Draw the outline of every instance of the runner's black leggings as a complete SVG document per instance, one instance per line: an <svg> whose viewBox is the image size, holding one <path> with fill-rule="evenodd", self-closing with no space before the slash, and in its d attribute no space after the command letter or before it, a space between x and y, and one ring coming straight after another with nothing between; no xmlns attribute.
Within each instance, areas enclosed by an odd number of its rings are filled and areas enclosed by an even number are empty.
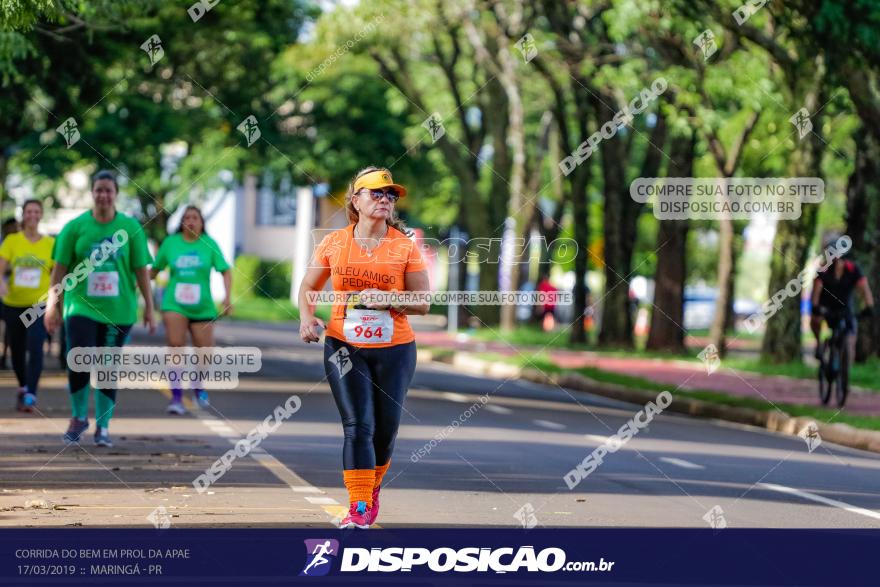
<svg viewBox="0 0 880 587"><path fill-rule="evenodd" d="M413 342L382 348L355 347L332 337L325 337L325 370L342 422L344 432L343 463L344 470L359 469L370 469L386 464L391 456L400 421L405 396L416 368L416 346Z"/></svg>
<svg viewBox="0 0 880 587"><path fill-rule="evenodd" d="M21 314L32 307L17 307L5 305L3 309L9 341L13 368L20 387L26 386L30 393L36 394L39 381L43 367L43 347L47 337L47 333L42 316L27 327L21 319Z"/></svg>
<svg viewBox="0 0 880 587"><path fill-rule="evenodd" d="M124 346L127 341L132 325L121 326L102 323L83 316L70 316L65 321L65 330L67 338L67 350L69 351L77 347L105 347ZM68 379L70 392L74 393L89 384L90 373L73 371L68 366ZM116 389L99 389L100 392L114 402L116 397Z"/></svg>

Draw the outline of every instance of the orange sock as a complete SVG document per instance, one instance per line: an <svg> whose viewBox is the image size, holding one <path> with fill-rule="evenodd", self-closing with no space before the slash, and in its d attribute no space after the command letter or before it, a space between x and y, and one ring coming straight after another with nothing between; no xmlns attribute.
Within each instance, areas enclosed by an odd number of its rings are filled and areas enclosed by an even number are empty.
<svg viewBox="0 0 880 587"><path fill-rule="evenodd" d="M352 470L343 470L344 482L349 494L349 502L365 501L369 507L372 507L372 493L376 472L374 469L356 469Z"/></svg>
<svg viewBox="0 0 880 587"><path fill-rule="evenodd" d="M389 462L383 465L377 466L375 470L375 479L373 487L374 490L379 487L381 483L383 478L391 464L390 459Z"/></svg>

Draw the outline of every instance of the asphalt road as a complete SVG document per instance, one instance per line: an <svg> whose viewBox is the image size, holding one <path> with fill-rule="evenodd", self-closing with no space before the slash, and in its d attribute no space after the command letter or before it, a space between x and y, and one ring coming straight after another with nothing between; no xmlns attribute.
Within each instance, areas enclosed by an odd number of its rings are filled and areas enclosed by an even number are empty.
<svg viewBox="0 0 880 587"><path fill-rule="evenodd" d="M379 523L383 527L569 526L704 527L843 528L880 527L880 455L822 443L810 453L806 441L748 427L662 414L615 452L609 452L595 471L570 490L563 477L644 407L522 381L470 377L442 364L420 363L406 403L392 466L386 478ZM45 525L145 525L149 514L162 505L173 524L197 526L328 526L341 513L346 497L341 481L341 425L324 376L321 347L296 342L290 328L227 323L218 327L218 345L261 346L264 367L238 389L212 392L212 408L177 417L163 415L166 398L159 390L124 390L111 429L116 447L98 450L88 437L81 447L64 448L60 440L68 415L63 376L47 374L38 414L22 416L2 405L0 415L0 526ZM249 456L239 460L203 495L193 491L192 481L292 394L300 398L303 405ZM0 384L11 390L8 375Z"/></svg>

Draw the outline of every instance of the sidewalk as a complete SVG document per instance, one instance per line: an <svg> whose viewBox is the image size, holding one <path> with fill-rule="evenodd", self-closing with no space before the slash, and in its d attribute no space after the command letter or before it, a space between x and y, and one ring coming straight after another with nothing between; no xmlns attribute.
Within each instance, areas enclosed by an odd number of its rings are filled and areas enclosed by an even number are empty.
<svg viewBox="0 0 880 587"><path fill-rule="evenodd" d="M696 357L693 362L679 359L657 359L641 357L608 357L594 352L534 347L515 347L502 341L485 342L452 335L445 332L418 332L417 342L422 345L472 352L489 352L526 359L538 352L546 354L555 363L566 370L590 367L617 374L641 378L683 389L712 391L738 396L761 399L776 404L785 403L820 407L816 381L777 376L768 376L730 369L722 367L710 375ZM852 387L845 409L851 415L880 416L880 394Z"/></svg>

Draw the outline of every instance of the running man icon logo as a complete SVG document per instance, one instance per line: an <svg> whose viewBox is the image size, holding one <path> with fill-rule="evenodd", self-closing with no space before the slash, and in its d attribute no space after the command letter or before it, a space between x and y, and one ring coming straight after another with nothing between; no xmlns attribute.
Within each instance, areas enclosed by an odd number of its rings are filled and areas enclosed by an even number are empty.
<svg viewBox="0 0 880 587"><path fill-rule="evenodd" d="M709 375L717 371L721 363L719 351L715 345L710 343L696 357L702 361Z"/></svg>
<svg viewBox="0 0 880 587"><path fill-rule="evenodd" d="M150 61L150 65L153 66L164 57L164 50L162 46L160 37L155 34L151 35L140 47L148 56Z"/></svg>
<svg viewBox="0 0 880 587"><path fill-rule="evenodd" d="M710 29L706 29L695 38L693 42L701 51L705 62L717 51L717 45L714 34Z"/></svg>
<svg viewBox="0 0 880 587"><path fill-rule="evenodd" d="M327 359L335 365L339 373L339 376L342 377L350 371L352 367L352 362L347 347L341 347Z"/></svg>
<svg viewBox="0 0 880 587"><path fill-rule="evenodd" d="M720 505L715 505L701 518L708 523L713 530L721 530L727 527L727 523L724 514L723 510Z"/></svg>
<svg viewBox="0 0 880 587"><path fill-rule="evenodd" d="M515 519L519 520L523 527L523 528L530 529L537 525L538 521L535 515L535 511L536 511L531 503L527 503L519 509L513 516Z"/></svg>
<svg viewBox="0 0 880 587"><path fill-rule="evenodd" d="M257 140L261 137L261 132L258 125L256 117L254 115L250 115L242 121L236 128L244 135L247 141L247 146L249 147Z"/></svg>
<svg viewBox="0 0 880 587"><path fill-rule="evenodd" d="M526 33L515 45L520 52L525 63L528 63L536 57L538 53L538 51L534 37L530 33Z"/></svg>
<svg viewBox="0 0 880 587"><path fill-rule="evenodd" d="M814 129L810 118L809 117L809 113L806 108L802 108L792 116L789 120L796 128L799 135L799 139L802 139Z"/></svg>
<svg viewBox="0 0 880 587"><path fill-rule="evenodd" d="M55 129L65 140L67 149L71 147L79 141L80 137L76 120L71 116Z"/></svg>
<svg viewBox="0 0 880 587"><path fill-rule="evenodd" d="M818 425L814 422L810 422L797 434L803 439L807 445L809 454L811 453L822 444L822 440L818 430Z"/></svg>
<svg viewBox="0 0 880 587"><path fill-rule="evenodd" d="M445 128L443 125L443 120L439 112L434 112L421 124L429 133L434 143L445 135Z"/></svg>
<svg viewBox="0 0 880 587"><path fill-rule="evenodd" d="M168 529L171 525L171 520L165 507L163 506L159 506L147 516L147 520L151 522L156 529Z"/></svg>
<svg viewBox="0 0 880 587"><path fill-rule="evenodd" d="M332 566L332 562L339 555L339 544L337 540L333 539L304 539L307 557L305 565L299 576L324 576L328 574Z"/></svg>

